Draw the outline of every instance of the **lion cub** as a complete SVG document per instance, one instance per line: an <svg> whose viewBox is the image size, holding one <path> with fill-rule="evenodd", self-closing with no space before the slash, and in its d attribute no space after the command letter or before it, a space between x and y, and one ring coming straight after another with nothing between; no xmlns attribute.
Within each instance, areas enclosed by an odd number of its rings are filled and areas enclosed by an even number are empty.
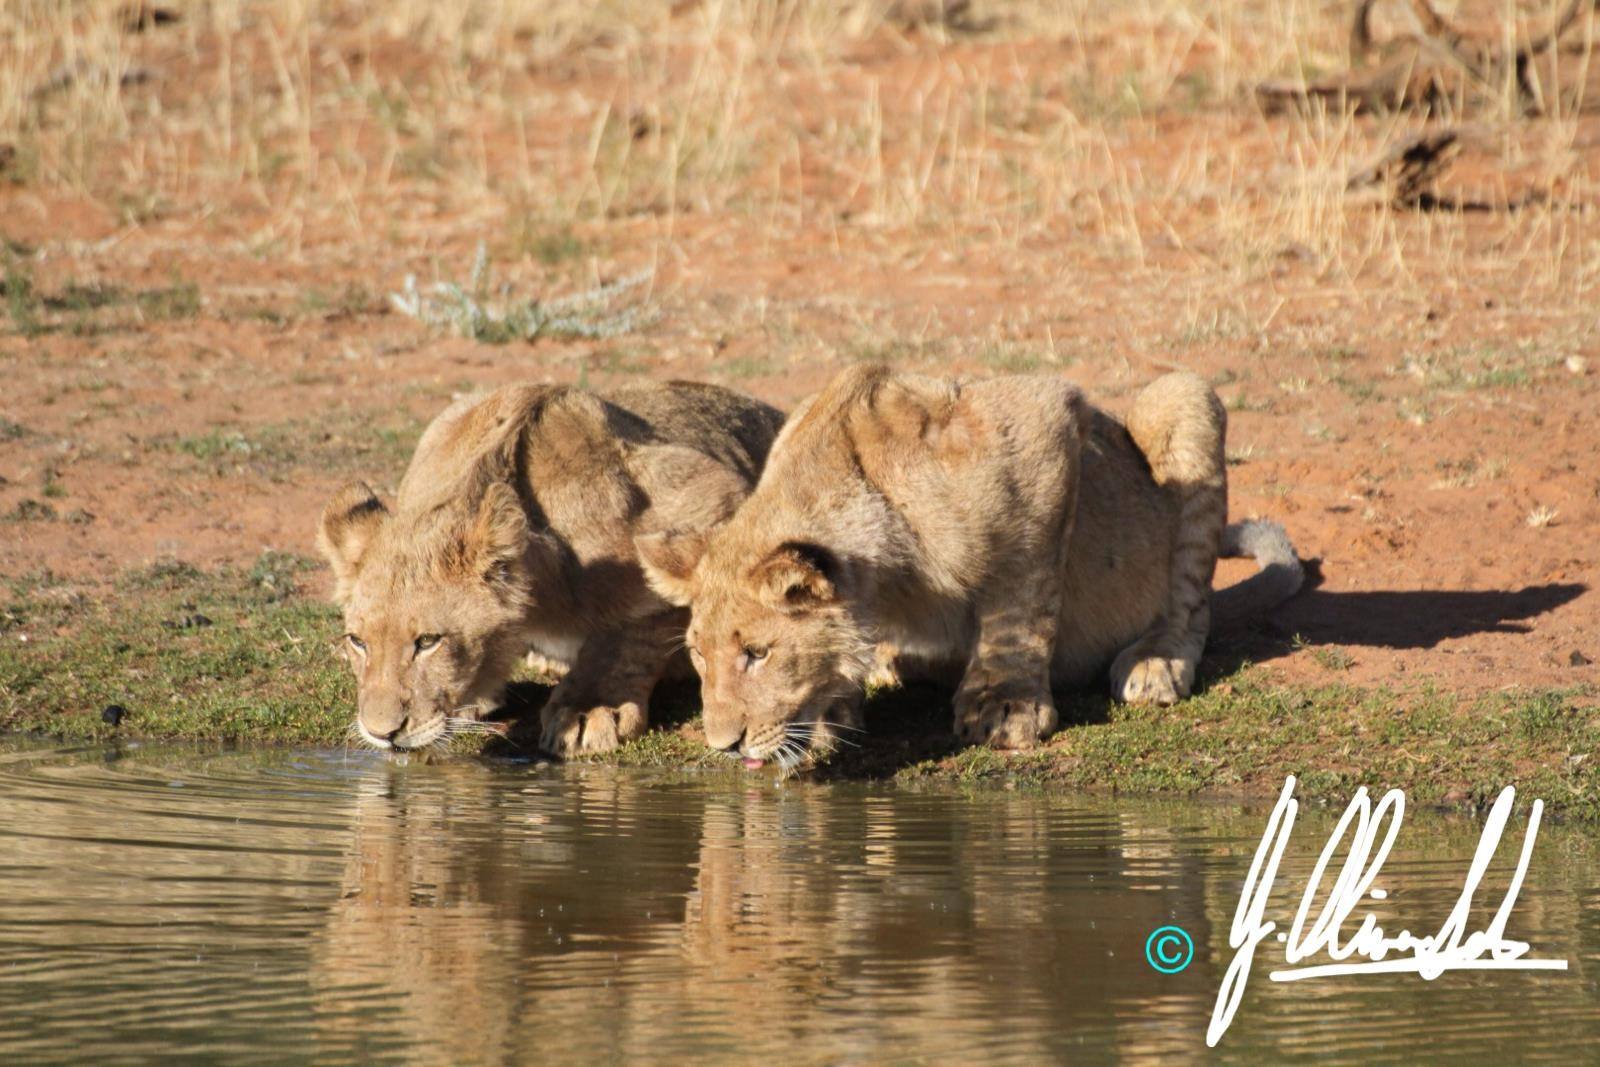
<svg viewBox="0 0 1600 1067"><path fill-rule="evenodd" d="M511 386L459 401L433 420L418 445L391 512L365 484L350 484L335 495L321 515L317 542L335 572L335 600L345 609L345 650L358 678L358 729L363 739L380 748L415 749L435 742L495 705L517 660L531 649L571 666L541 713L540 744L556 754L606 751L645 730L649 696L681 639L687 613L660 598L643 579L633 539L648 530L671 528L703 535L730 515L755 482L783 416L771 406L714 386L671 382L634 384L596 394L560 386Z"/></svg>
<svg viewBox="0 0 1600 1067"><path fill-rule="evenodd" d="M880 366L859 366L843 372L793 414L777 440L757 488L720 528L653 532L637 539L647 576L669 600L693 606L686 639L702 681L706 739L712 747L785 763L834 742L836 725L855 725L864 682L888 649L900 668L956 673L955 728L959 738L1007 747L1030 747L1058 724L1050 686L1083 683L1110 666L1113 691L1124 700L1169 704L1189 694L1210 624L1210 586L1218 553L1249 549L1265 567L1255 592L1276 601L1298 588L1301 570L1281 530L1267 523L1225 527L1224 408L1203 380L1185 372L1160 378L1138 397L1126 425L1087 403L1077 388L1055 377L1013 377L969 383L896 373Z"/></svg>

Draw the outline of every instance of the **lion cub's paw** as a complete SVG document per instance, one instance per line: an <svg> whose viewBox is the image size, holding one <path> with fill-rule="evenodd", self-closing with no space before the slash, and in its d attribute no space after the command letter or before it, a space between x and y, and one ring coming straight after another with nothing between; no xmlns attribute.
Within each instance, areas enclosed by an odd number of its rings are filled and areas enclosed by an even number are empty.
<svg viewBox="0 0 1600 1067"><path fill-rule="evenodd" d="M1138 655L1142 650L1134 648L1124 651L1113 665L1111 674L1113 694L1125 702L1133 704L1145 703L1166 706L1174 704L1189 695L1193 680L1193 669L1186 660L1155 655Z"/></svg>
<svg viewBox="0 0 1600 1067"><path fill-rule="evenodd" d="M874 664L864 683L866 689L895 689L901 687L902 681L896 667L896 648L888 643L881 643L876 646L874 654Z"/></svg>
<svg viewBox="0 0 1600 1067"><path fill-rule="evenodd" d="M965 743L984 743L1000 749L1031 749L1056 728L1058 713L1048 692L1035 692L1013 688L985 688L959 691L954 702L956 736Z"/></svg>
<svg viewBox="0 0 1600 1067"><path fill-rule="evenodd" d="M545 751L563 757L610 752L626 741L631 740L643 734L647 723L645 711L639 703L630 701L617 706L599 706L581 709L569 705L547 706L541 711L540 747Z"/></svg>
<svg viewBox="0 0 1600 1067"><path fill-rule="evenodd" d="M529 650L525 655L525 665L530 672L541 678L550 679L562 679L569 673L570 664L566 661L549 657L536 650Z"/></svg>

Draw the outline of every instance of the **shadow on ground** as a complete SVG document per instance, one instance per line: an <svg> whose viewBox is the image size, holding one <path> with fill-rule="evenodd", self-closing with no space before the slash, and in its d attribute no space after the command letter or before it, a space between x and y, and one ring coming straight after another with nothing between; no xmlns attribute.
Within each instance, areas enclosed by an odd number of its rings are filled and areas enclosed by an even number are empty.
<svg viewBox="0 0 1600 1067"><path fill-rule="evenodd" d="M1275 659L1301 647L1326 645L1413 650L1429 649L1446 640L1486 633L1527 633L1533 628L1527 622L1575 600L1589 589L1581 583L1550 583L1513 590L1456 591L1413 590L1333 592L1322 589L1318 561L1307 561L1307 587L1298 595L1259 618L1218 624L1213 633L1207 655L1225 666Z"/></svg>

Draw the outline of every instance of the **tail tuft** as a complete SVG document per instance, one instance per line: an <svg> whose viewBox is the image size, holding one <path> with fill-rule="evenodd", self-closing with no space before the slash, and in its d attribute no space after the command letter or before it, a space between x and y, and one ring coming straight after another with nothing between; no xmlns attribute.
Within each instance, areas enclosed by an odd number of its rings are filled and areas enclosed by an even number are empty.
<svg viewBox="0 0 1600 1067"><path fill-rule="evenodd" d="M1265 613L1297 593L1304 582L1304 569L1286 532L1280 524L1265 519L1230 524L1225 528L1219 555L1224 558L1253 558L1260 569L1259 573L1213 594L1212 607L1213 619L1220 624L1239 622Z"/></svg>

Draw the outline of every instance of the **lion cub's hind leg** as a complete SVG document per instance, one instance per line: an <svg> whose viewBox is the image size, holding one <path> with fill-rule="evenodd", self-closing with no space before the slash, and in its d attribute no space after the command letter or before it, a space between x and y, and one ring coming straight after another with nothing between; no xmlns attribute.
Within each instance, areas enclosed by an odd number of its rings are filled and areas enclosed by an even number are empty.
<svg viewBox="0 0 1600 1067"><path fill-rule="evenodd" d="M1118 655L1111 668L1112 692L1126 703L1150 703L1167 706L1187 697L1192 690L1197 668L1203 653L1209 624L1209 610L1203 607L1190 615L1192 630L1186 633L1173 633L1164 621Z"/></svg>
<svg viewBox="0 0 1600 1067"><path fill-rule="evenodd" d="M1211 388L1197 375L1181 372L1160 377L1139 395L1126 427L1148 461L1156 482L1176 497L1165 611L1139 639L1116 656L1111 669L1112 694L1127 702L1169 705L1190 695L1209 631L1211 585L1226 520L1225 409Z"/></svg>
<svg viewBox="0 0 1600 1067"><path fill-rule="evenodd" d="M683 631L683 621L675 611L634 624L628 631L595 635L584 642L570 671L555 688L540 715L540 748L561 757L608 752L644 733L647 727L649 699L657 681L662 677Z"/></svg>

